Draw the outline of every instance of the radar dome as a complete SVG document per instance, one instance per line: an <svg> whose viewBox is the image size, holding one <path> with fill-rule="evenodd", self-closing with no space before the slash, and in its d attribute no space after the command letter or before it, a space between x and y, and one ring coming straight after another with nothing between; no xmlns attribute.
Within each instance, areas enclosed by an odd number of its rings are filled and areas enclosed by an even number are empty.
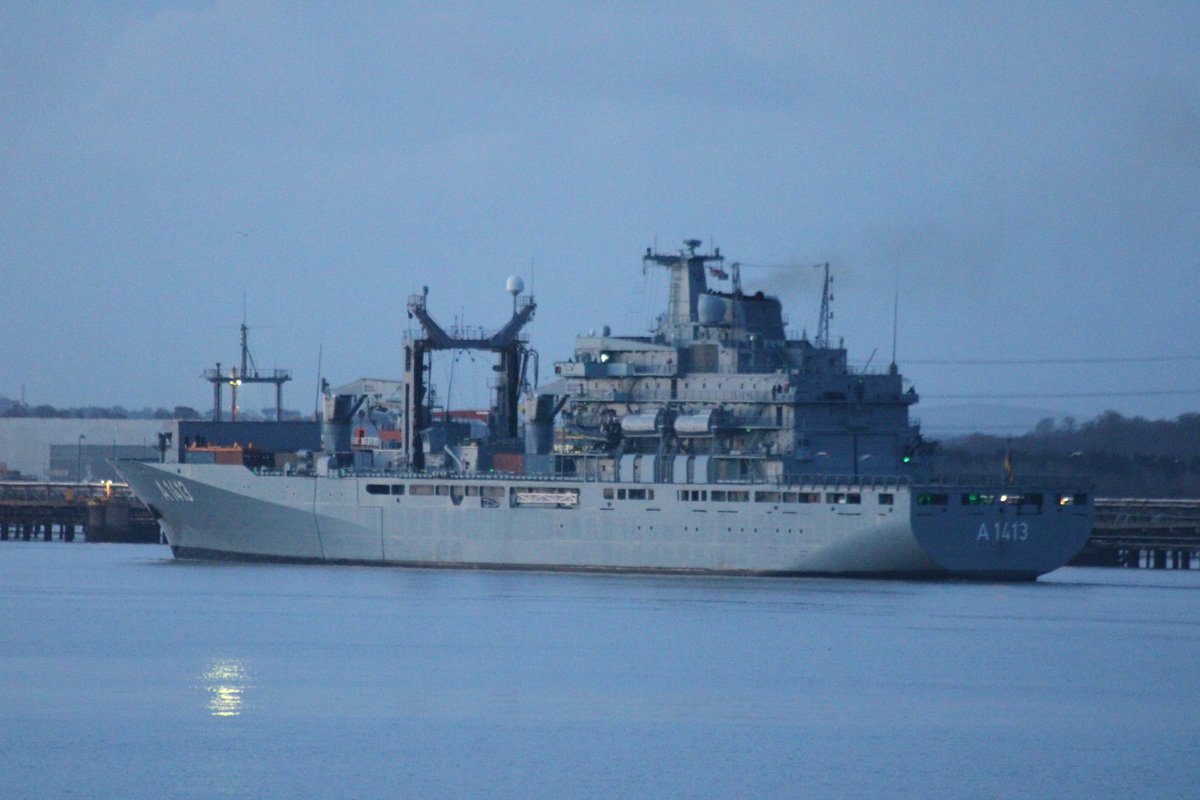
<svg viewBox="0 0 1200 800"><path fill-rule="evenodd" d="M522 279L517 276L510 276L506 282L506 291L515 296L520 294L524 289L524 284Z"/></svg>
<svg viewBox="0 0 1200 800"><path fill-rule="evenodd" d="M721 297L710 294L700 296L698 304L698 313L700 324L705 325L717 325L723 321L726 311L726 303Z"/></svg>

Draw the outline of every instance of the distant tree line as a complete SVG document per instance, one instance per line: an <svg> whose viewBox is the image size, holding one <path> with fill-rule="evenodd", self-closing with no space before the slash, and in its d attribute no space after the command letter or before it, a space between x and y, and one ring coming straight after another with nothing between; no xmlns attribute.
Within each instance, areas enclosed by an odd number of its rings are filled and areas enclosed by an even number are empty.
<svg viewBox="0 0 1200 800"><path fill-rule="evenodd" d="M978 434L946 440L937 447L932 458L937 472L1004 476L1006 458L1010 458L1014 475L1052 475L1080 477L1093 483L1096 496L1119 497L1200 498L1200 413L1183 414L1174 420L1149 420L1139 417L1127 418L1114 411L1106 411L1095 419L1078 424L1070 417L1058 422L1047 417L1025 435L1009 437Z"/></svg>
<svg viewBox="0 0 1200 800"><path fill-rule="evenodd" d="M139 410L129 410L120 406L106 407L93 406L74 408L58 408L45 404L32 406L18 402L9 402L0 412L0 417L9 418L52 418L75 419L197 419L201 418L198 411L190 407L176 406L172 409L147 407Z"/></svg>
<svg viewBox="0 0 1200 800"><path fill-rule="evenodd" d="M0 418L50 418L73 419L159 419L163 420L178 419L211 419L211 410L203 414L194 408L186 406L175 406L171 409L145 407L139 410L132 410L119 406L105 407L95 406L60 408L45 404L33 406L0 396ZM269 408L258 412L245 409L239 411L239 420L275 420L275 409ZM301 419L301 414L297 411L285 408L281 414L284 419Z"/></svg>

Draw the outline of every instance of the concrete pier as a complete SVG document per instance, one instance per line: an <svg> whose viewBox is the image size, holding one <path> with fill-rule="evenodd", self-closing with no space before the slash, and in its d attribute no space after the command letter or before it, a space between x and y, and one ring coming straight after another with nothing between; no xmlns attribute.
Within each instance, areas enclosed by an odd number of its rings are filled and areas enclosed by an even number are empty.
<svg viewBox="0 0 1200 800"><path fill-rule="evenodd" d="M1096 515L1093 533L1084 549L1071 563L1075 565L1125 567L1151 569L1200 569L1200 499L1097 498L1095 502Z"/></svg>
<svg viewBox="0 0 1200 800"><path fill-rule="evenodd" d="M160 530L150 511L132 494L126 485L111 483L60 483L9 481L0 483L0 540L47 541L57 540L72 542L79 538L89 541L158 543L161 539Z"/></svg>

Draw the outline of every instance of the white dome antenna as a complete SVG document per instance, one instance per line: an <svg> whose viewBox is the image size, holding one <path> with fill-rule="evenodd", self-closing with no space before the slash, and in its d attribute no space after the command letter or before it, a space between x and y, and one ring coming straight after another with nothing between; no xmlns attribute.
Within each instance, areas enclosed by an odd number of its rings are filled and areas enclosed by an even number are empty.
<svg viewBox="0 0 1200 800"><path fill-rule="evenodd" d="M518 276L510 276L506 282L506 291L513 296L513 313L517 314L517 298L524 289L524 281Z"/></svg>

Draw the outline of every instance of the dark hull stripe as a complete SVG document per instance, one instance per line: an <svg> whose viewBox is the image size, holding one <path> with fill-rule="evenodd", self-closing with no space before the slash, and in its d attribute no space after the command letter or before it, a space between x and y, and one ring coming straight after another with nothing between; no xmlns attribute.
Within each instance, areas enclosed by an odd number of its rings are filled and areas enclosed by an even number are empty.
<svg viewBox="0 0 1200 800"><path fill-rule="evenodd" d="M173 554L177 559L262 563L327 564L429 569L620 574L750 577L823 577L877 579L901 579L949 582L1030 582L1036 580L1038 574L1026 572L987 572L951 574L943 570L878 572L828 572L769 570L726 570L652 567L584 566L541 564L524 565L497 563L404 561L349 560L336 560L241 553L200 548L171 546Z"/></svg>

